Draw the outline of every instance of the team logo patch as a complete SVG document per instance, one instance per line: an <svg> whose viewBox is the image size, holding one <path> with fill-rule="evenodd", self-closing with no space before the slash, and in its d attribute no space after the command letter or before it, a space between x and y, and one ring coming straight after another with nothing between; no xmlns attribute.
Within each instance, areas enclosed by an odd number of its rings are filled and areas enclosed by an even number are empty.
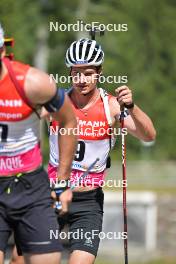
<svg viewBox="0 0 176 264"><path fill-rule="evenodd" d="M93 247L93 243L91 239L92 238L87 238L84 243L84 245L89 247Z"/></svg>

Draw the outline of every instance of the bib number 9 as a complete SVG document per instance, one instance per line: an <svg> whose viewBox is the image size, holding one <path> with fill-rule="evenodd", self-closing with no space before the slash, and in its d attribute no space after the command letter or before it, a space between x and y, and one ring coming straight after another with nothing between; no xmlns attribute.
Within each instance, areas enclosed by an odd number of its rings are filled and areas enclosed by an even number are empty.
<svg viewBox="0 0 176 264"><path fill-rule="evenodd" d="M78 141L78 144L74 160L76 161L80 161L79 162L83 160L84 159L85 151L85 142L83 141Z"/></svg>

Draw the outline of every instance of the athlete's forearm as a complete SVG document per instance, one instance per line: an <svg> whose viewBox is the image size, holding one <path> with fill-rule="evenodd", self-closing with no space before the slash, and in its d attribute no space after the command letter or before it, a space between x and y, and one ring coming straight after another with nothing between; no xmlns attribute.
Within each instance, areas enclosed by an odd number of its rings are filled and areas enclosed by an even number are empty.
<svg viewBox="0 0 176 264"><path fill-rule="evenodd" d="M59 139L59 159L58 178L59 180L64 179L69 179L71 170L71 167L75 152L77 143L77 138L73 133L73 128L76 127L76 124L74 120L72 120L60 128L63 128L63 132L64 131L69 133L63 134L65 133L60 134Z"/></svg>
<svg viewBox="0 0 176 264"><path fill-rule="evenodd" d="M133 107L135 108L129 109L129 114L130 112L131 118L132 118L136 128L134 133L132 133L132 134L142 140L147 141L151 141L155 140L156 135L156 131L150 118L136 105Z"/></svg>
<svg viewBox="0 0 176 264"><path fill-rule="evenodd" d="M69 98L65 94L65 99L63 105L58 112L52 113L52 116L54 120L59 121L59 134L58 139L59 159L58 178L59 180L64 179L69 179L71 170L71 167L75 152L77 143L77 138L74 134L74 130L77 126L77 123L76 118L71 105Z"/></svg>

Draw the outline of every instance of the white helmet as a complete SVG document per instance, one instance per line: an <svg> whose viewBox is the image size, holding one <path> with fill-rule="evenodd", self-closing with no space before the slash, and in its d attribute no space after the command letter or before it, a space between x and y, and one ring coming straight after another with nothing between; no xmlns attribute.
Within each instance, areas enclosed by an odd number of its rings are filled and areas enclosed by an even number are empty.
<svg viewBox="0 0 176 264"><path fill-rule="evenodd" d="M0 23L0 48L2 48L4 44L4 31Z"/></svg>
<svg viewBox="0 0 176 264"><path fill-rule="evenodd" d="M85 39L81 39L77 41L75 41L73 42L68 49L66 53L66 57L65 62L67 67L70 67L75 66L80 64L84 64L94 66L98 66L102 64L104 60L104 53L101 47L95 40Z"/></svg>

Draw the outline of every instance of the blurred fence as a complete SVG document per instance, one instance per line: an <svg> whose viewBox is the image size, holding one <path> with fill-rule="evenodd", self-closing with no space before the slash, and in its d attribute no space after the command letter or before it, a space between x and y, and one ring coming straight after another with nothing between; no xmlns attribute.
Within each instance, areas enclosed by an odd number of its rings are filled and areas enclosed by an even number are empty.
<svg viewBox="0 0 176 264"><path fill-rule="evenodd" d="M138 188L140 189L141 187L145 189L166 189L171 188L171 189L175 188L175 195L176 193L176 162L168 161L127 161L127 171L128 187L131 188ZM113 162L112 166L108 173L107 179L118 179L118 180L122 178L121 167L121 163L119 162Z"/></svg>
<svg viewBox="0 0 176 264"><path fill-rule="evenodd" d="M132 234L136 236L136 241L139 237L139 243L134 246L134 242L129 244L129 253L133 259L142 255L143 255L145 260L154 258L157 256L164 256L175 257L176 255L176 211L176 162L142 161L127 161L127 176L128 182L127 193L130 194L130 190L136 190L136 205L132 202L128 201L128 207L129 235ZM122 204L120 204L122 193L122 188L112 187L114 200L113 205L113 212L111 207L105 203L105 224L111 221L110 229L114 225L118 226L119 218L121 219L121 229L123 223L122 212ZM147 208L145 208L145 203L142 204L142 200L140 195L142 190L152 190L156 199L153 203L153 206L156 206L156 214L153 224L156 228L152 227L152 229L148 228L145 224L147 212ZM119 162L113 162L112 166L108 173L107 179L122 180L121 163ZM155 230L155 237L156 241L153 241L155 246L149 254L144 246L144 235L145 233L144 229L148 232L153 232L152 230ZM116 256L116 258L120 256L123 257L123 240L120 244L116 243L113 247L111 246L105 250L106 244L102 245L103 252L108 255L108 252ZM135 219L136 215L136 219L135 223L131 224L131 220ZM112 190L106 186L106 191ZM116 216L119 211L119 217ZM141 215L143 215L143 219L142 221ZM147 216L152 216L151 213ZM143 220L143 226L141 225Z"/></svg>

